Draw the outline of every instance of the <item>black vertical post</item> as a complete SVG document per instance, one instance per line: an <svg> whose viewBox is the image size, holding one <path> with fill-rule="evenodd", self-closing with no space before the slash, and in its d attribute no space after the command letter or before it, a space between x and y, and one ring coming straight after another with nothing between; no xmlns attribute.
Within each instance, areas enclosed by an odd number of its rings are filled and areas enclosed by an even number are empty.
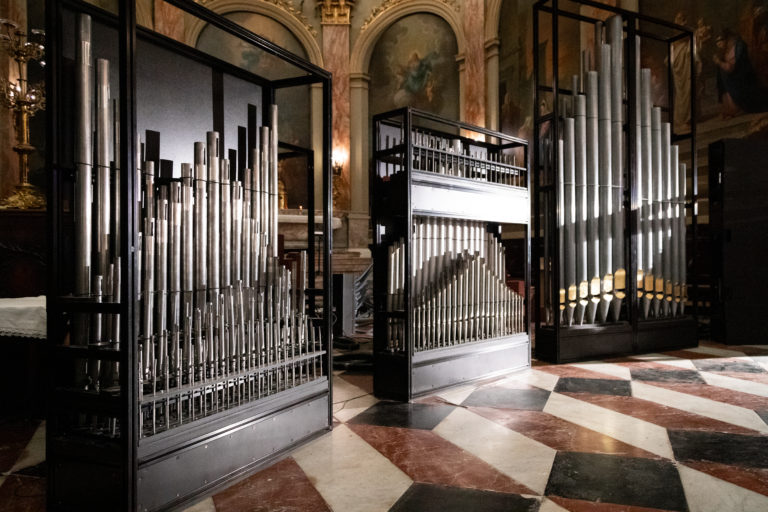
<svg viewBox="0 0 768 512"><path fill-rule="evenodd" d="M552 47L552 92L553 90L552 118L550 122L550 134L552 158L551 178L548 183L553 187L550 194L554 199L554 205L560 205L559 188L557 181L557 171L559 164L559 153L557 149L559 138L559 60L559 9L558 0L552 0L552 15L550 43ZM549 232L551 243L552 269L550 282L551 286L551 301L554 319L555 351L556 361L560 361L560 341L561 329L559 315L559 285L558 280L560 265L564 263L559 260L559 237L555 235L558 227L555 215L551 215Z"/></svg>
<svg viewBox="0 0 768 512"><path fill-rule="evenodd" d="M121 371L120 380L122 411L120 416L121 434L121 449L124 462L123 491L124 501L120 508L127 511L135 510L138 502L137 482L138 468L137 452L139 439L138 371L135 357L138 352L138 341L133 329L134 305L134 239L135 228L133 213L135 202L134 194L135 158L136 113L135 109L136 91L135 63L136 41L136 9L135 0L119 2L120 17L119 48L120 117L122 124L120 135L120 166L123 171L124 199L121 203L121 214L124 225L121 235L121 270L122 274L121 285L122 312L119 321L124 340L120 348Z"/></svg>
<svg viewBox="0 0 768 512"><path fill-rule="evenodd" d="M332 340L331 317L333 290L331 275L332 269L332 216L333 212L331 168L332 138L332 81L330 76L323 80L323 196L324 211L323 216L323 252L325 256L323 262L323 275L325 285L323 291L323 337L325 341L327 374L330 381L332 370ZM328 411L329 424L333 424L333 413L331 407ZM329 386L329 401L333 404L333 395L332 386Z"/></svg>
<svg viewBox="0 0 768 512"><path fill-rule="evenodd" d="M48 120L46 130L47 151L45 152L46 166L49 171L47 198L47 237L49 241L47 259L47 294L46 303L47 317L46 362L52 358L51 353L63 331L60 327L61 309L57 300L60 295L61 230L60 213L60 184L63 174L58 165L61 152L59 137L59 119L58 115L60 87L61 52L47 52L45 69L47 113ZM47 0L45 6L47 47L61 48L61 3L55 0ZM48 462L47 469L46 502L50 508L56 505L54 464ZM54 433L58 430L57 415L49 405L46 409L47 426L46 431L46 448L51 447ZM46 372L46 397L53 396L55 381L54 372ZM47 458L52 458L49 450Z"/></svg>
<svg viewBox="0 0 768 512"><path fill-rule="evenodd" d="M248 103L247 110L247 135L248 139L247 144L247 157L248 165L251 169L255 169L255 163L253 160L253 150L257 149L256 142L258 130L257 113L257 106Z"/></svg>
<svg viewBox="0 0 768 512"><path fill-rule="evenodd" d="M546 292L541 287L541 272L538 263L543 253L541 243L548 243L540 236L541 210L539 174L540 174L541 155L539 133L542 121L538 106L540 102L539 52L538 48L539 40L539 6L537 3L533 9L533 36L534 46L533 50L534 82L534 103L533 108L534 124L532 166L528 166L528 189L533 198L533 233L528 242L533 245L533 259L536 263L536 269L532 277L531 288L535 290L534 321L534 331L538 334L541 324L541 308L539 304ZM531 188L531 174L535 175L534 179L535 189ZM528 302L533 302L529 299L534 295L530 294Z"/></svg>
<svg viewBox="0 0 768 512"><path fill-rule="evenodd" d="M698 252L698 225L697 221L698 209L698 176L696 134L696 74L695 62L693 58L694 52L694 40L693 33L689 33L690 76L690 136L691 158L692 193L691 200L691 214L692 247L691 254L692 260L691 271L689 275L695 276L697 280L694 283L687 279L689 287L691 291L691 298L693 306L693 316L698 329L698 266L697 262Z"/></svg>
<svg viewBox="0 0 768 512"><path fill-rule="evenodd" d="M224 118L224 93L223 72L212 68L212 112L213 116L212 120L213 126L213 130L219 133L219 154L223 154L223 148L225 147Z"/></svg>
<svg viewBox="0 0 768 512"><path fill-rule="evenodd" d="M403 326L406 360L407 358L407 374L406 378L407 386L406 395L409 402L412 397L413 382L412 382L414 343L410 326L413 318L413 313L410 306L411 266L411 248L412 224L413 220L411 187L412 179L413 152L412 141L413 119L412 112L409 107L405 114L404 122L401 126L403 131L401 143L405 151L403 169L406 173L404 183L404 192L406 196L406 211L404 231L403 236L404 244L402 248L405 252L405 262L403 296L403 314L402 321L405 325Z"/></svg>

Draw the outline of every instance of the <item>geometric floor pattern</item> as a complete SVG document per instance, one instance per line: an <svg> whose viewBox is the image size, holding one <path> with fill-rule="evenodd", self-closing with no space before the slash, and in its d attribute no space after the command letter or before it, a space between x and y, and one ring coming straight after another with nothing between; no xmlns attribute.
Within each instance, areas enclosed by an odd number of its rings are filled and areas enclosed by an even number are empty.
<svg viewBox="0 0 768 512"><path fill-rule="evenodd" d="M186 509L191 512L272 511L290 512L317 511L355 512L382 511L434 512L536 511L541 512L768 511L768 346L727 346L704 343L693 349L563 365L534 362L533 368L521 373L451 389L408 404L380 401L372 396L371 375L347 373L334 374L334 429L269 467ZM44 426L34 421L0 422L0 511L44 511Z"/></svg>

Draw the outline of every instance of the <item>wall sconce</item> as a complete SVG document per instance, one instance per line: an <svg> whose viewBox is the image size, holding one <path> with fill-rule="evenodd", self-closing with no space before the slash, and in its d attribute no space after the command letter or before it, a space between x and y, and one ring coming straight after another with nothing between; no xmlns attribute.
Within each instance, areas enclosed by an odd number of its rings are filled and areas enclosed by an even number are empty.
<svg viewBox="0 0 768 512"><path fill-rule="evenodd" d="M333 150L332 159L332 194L334 207L338 207L339 200L341 195L342 179L342 174L344 165L347 159L348 152L342 148L337 148Z"/></svg>
<svg viewBox="0 0 768 512"><path fill-rule="evenodd" d="M341 176L343 169L345 163L347 158L347 153L344 149L338 148L334 150L332 156L332 170L334 176Z"/></svg>
<svg viewBox="0 0 768 512"><path fill-rule="evenodd" d="M333 176L336 177L341 176L343 168L343 164L337 160L333 160L332 163L332 168Z"/></svg>

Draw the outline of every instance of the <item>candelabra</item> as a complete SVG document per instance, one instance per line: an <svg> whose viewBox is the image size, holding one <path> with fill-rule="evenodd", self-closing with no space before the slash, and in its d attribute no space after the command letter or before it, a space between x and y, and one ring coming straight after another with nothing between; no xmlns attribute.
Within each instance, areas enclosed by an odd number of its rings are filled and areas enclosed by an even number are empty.
<svg viewBox="0 0 768 512"><path fill-rule="evenodd" d="M35 147L29 143L29 120L36 112L45 108L45 96L43 83L30 84L27 79L27 64L31 61L38 60L43 67L45 31L34 29L27 34L21 31L15 22L5 19L0 19L0 48L16 62L19 75L15 80L0 78L0 102L14 113L17 143L12 150L18 154L20 182L16 187L16 192L0 202L0 208L14 208L21 209L44 208L46 203L44 196L36 187L29 183L29 155L35 151Z"/></svg>

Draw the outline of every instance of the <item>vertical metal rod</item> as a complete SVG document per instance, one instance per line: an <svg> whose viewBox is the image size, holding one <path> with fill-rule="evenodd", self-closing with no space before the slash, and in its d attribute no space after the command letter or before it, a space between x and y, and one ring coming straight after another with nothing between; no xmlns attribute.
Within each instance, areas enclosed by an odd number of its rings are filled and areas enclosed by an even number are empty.
<svg viewBox="0 0 768 512"><path fill-rule="evenodd" d="M662 163L661 109L653 106L651 120L652 150L653 163L652 167L653 185L652 189L653 194L652 209L653 259L654 292L652 306L653 316L658 317L661 310L661 302L663 298L664 284L662 262L663 238L662 227L662 184L663 180Z"/></svg>
<svg viewBox="0 0 768 512"><path fill-rule="evenodd" d="M599 160L600 170L600 253L601 257L600 266L600 271L602 278L602 299L598 309L598 317L601 322L607 321L610 305L613 299L613 258L612 221L614 210L612 191L612 181L613 177L612 168L613 157L612 152L611 119L611 46L603 43L601 50L599 84L598 119L598 127L600 144L599 148L600 154Z"/></svg>
<svg viewBox="0 0 768 512"><path fill-rule="evenodd" d="M598 121L598 71L587 71L587 139L586 143L587 155L587 216L588 250L587 256L588 264L589 292L589 301L585 317L585 321L590 324L595 322L597 307L601 300L600 257L601 244L599 234L600 220L600 196L599 192L600 174L599 157L600 159Z"/></svg>
<svg viewBox="0 0 768 512"><path fill-rule="evenodd" d="M576 277L575 275L578 291L578 300L575 313L575 320L578 325L583 323L588 301L588 255L587 232L588 210L587 187L587 134L586 97L578 94L575 98L575 130L574 134L575 152L575 215L576 247L575 253Z"/></svg>

